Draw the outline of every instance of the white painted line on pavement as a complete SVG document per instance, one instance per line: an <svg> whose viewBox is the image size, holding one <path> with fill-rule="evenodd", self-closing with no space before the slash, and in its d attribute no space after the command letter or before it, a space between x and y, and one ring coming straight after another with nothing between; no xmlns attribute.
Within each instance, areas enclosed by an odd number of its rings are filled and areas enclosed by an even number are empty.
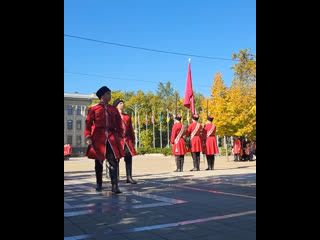
<svg viewBox="0 0 320 240"><path fill-rule="evenodd" d="M115 230L110 229L106 231L102 232L97 232L92 234L78 235L79 236L64 237L64 240L78 240L82 239L93 238L97 236L103 236L114 235L122 233L138 232L143 231L148 231L152 230L157 229L172 227L176 227L185 225L198 223L223 219L242 216L256 213L256 210L251 210L253 211L249 211L243 212L230 214L205 218L196 219L165 224L153 225L142 227L133 228L129 229Z"/></svg>

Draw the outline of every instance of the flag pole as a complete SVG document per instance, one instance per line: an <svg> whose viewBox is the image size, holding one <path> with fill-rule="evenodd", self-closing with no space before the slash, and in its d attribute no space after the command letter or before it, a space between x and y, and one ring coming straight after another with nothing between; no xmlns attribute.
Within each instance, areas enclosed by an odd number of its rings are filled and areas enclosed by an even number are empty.
<svg viewBox="0 0 320 240"><path fill-rule="evenodd" d="M141 138L140 130L141 118L140 120L139 111L138 113L138 117L139 121L138 122L139 126L138 124L139 138L139 149L141 146L141 141L140 136Z"/></svg>
<svg viewBox="0 0 320 240"><path fill-rule="evenodd" d="M152 116L153 130L153 148L155 148L155 134L154 121L154 114L152 111Z"/></svg>
<svg viewBox="0 0 320 240"><path fill-rule="evenodd" d="M208 101L209 99L207 97L207 118L208 116Z"/></svg>
<svg viewBox="0 0 320 240"><path fill-rule="evenodd" d="M190 115L188 120L188 124L189 126L189 121L192 116L191 115L191 108L189 109ZM188 60L190 64L191 58L188 59Z"/></svg>
<svg viewBox="0 0 320 240"><path fill-rule="evenodd" d="M176 94L175 105L175 115L177 115L177 100L178 94Z"/></svg>
<svg viewBox="0 0 320 240"><path fill-rule="evenodd" d="M161 123L162 122L161 115L161 111L160 113L160 148L162 148L162 136Z"/></svg>
<svg viewBox="0 0 320 240"><path fill-rule="evenodd" d="M168 108L167 111L167 138L168 142L167 140L168 144L167 142L167 148L169 148L170 143L169 136L170 138L169 133L169 127L168 114Z"/></svg>

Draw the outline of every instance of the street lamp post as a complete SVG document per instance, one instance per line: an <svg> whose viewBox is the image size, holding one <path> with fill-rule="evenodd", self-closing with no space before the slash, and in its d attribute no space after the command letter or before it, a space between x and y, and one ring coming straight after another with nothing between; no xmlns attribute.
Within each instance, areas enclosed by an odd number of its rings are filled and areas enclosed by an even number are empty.
<svg viewBox="0 0 320 240"><path fill-rule="evenodd" d="M137 150L137 139L138 141L137 134L137 113L142 107L142 105L140 104L135 104L132 106L127 107L134 111L135 117L135 147Z"/></svg>

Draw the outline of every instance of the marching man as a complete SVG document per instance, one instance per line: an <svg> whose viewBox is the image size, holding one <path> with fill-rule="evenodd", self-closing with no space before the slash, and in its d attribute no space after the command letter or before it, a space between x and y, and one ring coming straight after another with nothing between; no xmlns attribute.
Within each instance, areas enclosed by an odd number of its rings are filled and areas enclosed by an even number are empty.
<svg viewBox="0 0 320 240"><path fill-rule="evenodd" d="M123 132L121 124L121 118L118 110L107 103L111 100L111 91L108 87L104 86L98 90L96 94L100 101L100 102L90 107L88 113L86 120L86 126L84 132L88 146L86 156L91 159L95 159L96 187L97 192L102 190L102 183L103 163L106 158L110 165L109 169L109 173L111 177L112 188L112 192L117 193L121 193L118 186L118 170L120 158L125 156L125 154L121 147L120 141Z"/></svg>
<svg viewBox="0 0 320 240"><path fill-rule="evenodd" d="M123 134L121 140L121 148L124 150L125 154L124 161L125 159L127 183L136 184L137 182L132 179L132 156L136 156L136 152L134 148L135 139L135 135L133 130L132 125L131 117L123 112L124 106L124 102L122 99L118 98L113 102L113 106L117 108L120 114L122 123Z"/></svg>

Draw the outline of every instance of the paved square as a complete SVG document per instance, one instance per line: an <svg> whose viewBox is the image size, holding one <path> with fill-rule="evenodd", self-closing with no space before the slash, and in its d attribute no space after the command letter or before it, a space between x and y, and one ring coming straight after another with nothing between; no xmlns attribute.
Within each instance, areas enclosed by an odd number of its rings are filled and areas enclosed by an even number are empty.
<svg viewBox="0 0 320 240"><path fill-rule="evenodd" d="M157 154L138 156L133 157L133 177L139 184L126 184L125 179L125 165L122 159L120 163L120 178L119 187L122 193L117 195L112 193L110 181L106 177L104 164L104 180L102 192L95 192L95 184L94 161L86 158L72 158L64 163L64 240L89 239L146 239L150 240L157 239L222 239L226 240L231 239L256 239L256 162L233 162L231 157L216 157L215 170L206 172L207 165L202 155L200 166L201 171L191 172L192 166L192 160L190 156L185 156L184 172L173 172L175 165L174 157Z"/></svg>

